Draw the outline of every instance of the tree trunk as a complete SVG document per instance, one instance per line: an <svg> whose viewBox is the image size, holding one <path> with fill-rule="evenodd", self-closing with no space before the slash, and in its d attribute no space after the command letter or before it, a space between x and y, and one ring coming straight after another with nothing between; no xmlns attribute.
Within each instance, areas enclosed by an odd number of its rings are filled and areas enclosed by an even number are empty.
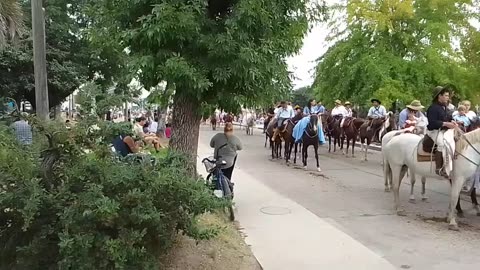
<svg viewBox="0 0 480 270"><path fill-rule="evenodd" d="M186 166L192 175L196 175L196 163L198 143L201 116L198 102L177 90L177 92L174 97L172 120L172 136L169 146L170 144L171 149L183 153L187 155L189 162Z"/></svg>

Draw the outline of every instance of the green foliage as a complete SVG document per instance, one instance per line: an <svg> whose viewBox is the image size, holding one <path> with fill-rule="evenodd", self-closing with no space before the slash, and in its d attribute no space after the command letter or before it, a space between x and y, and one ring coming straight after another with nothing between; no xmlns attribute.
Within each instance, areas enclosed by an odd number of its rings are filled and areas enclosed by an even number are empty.
<svg viewBox="0 0 480 270"><path fill-rule="evenodd" d="M44 125L34 122L39 136L48 136L48 143L38 147L24 148L17 144L9 132L0 126L0 210L0 269L158 269L158 256L167 250L175 234L180 231L199 239L213 237L216 228L199 229L195 224L198 215L221 206L203 182L191 179L184 168L185 157L172 152L160 158L158 167L123 163L105 154L109 138L119 130L88 119L75 125L70 131L52 124ZM92 128L92 124L97 124L100 128Z"/></svg>
<svg viewBox="0 0 480 270"><path fill-rule="evenodd" d="M92 115L102 116L110 110L123 105L124 101L129 100L128 98L120 94L113 94L113 87L108 91L102 91L102 87L94 82L89 82L81 86L79 90L77 98L77 102L80 107L80 111L83 115L94 114Z"/></svg>
<svg viewBox="0 0 480 270"><path fill-rule="evenodd" d="M323 100L332 101L339 98L343 100L348 99L362 106L369 104L369 100L374 97L381 99L385 105L398 100L407 103L416 98L427 104L431 100L430 90L437 85L452 85L458 98L472 97L473 92L478 91L480 83L478 72L468 61L467 53L474 51L475 42L464 42L479 31L471 26L469 21L476 15L471 11L475 4L471 0L457 1L450 0L442 1L376 1L356 0L349 1L345 10L347 14L347 26L345 31L332 32L331 39L337 42L319 60L314 88ZM459 50L451 40L460 40L463 44ZM331 23L337 25L341 19ZM466 50L468 44L472 49Z"/></svg>
<svg viewBox="0 0 480 270"><path fill-rule="evenodd" d="M8 41L17 38L23 31L24 26L22 9L17 0L2 0L0 3L0 49Z"/></svg>
<svg viewBox="0 0 480 270"><path fill-rule="evenodd" d="M124 68L123 62L119 59L117 54L113 53L106 48L95 48L85 34L85 28L87 24L85 16L81 11L81 1L65 0L50 0L44 2L46 21L46 50L49 97L49 103L52 107L58 105L69 95L87 80L92 79L105 86L110 85L113 76L122 75L120 71ZM11 97L18 101L25 99L35 106L33 62L33 54L31 33L27 32L15 45L8 45L0 51L0 96L6 96ZM30 1L20 1L25 14L31 14L30 7ZM31 16L25 16L26 29L31 29Z"/></svg>
<svg viewBox="0 0 480 270"><path fill-rule="evenodd" d="M314 98L314 94L311 87L303 87L293 91L292 96L292 102L293 106L300 105L298 106L304 107L308 105L308 101L313 98Z"/></svg>

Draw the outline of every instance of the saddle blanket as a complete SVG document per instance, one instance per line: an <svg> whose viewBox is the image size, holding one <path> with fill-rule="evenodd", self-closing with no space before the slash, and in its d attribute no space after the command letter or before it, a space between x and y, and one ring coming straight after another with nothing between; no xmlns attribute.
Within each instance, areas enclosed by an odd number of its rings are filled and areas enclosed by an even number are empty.
<svg viewBox="0 0 480 270"><path fill-rule="evenodd" d="M295 126L293 132L293 136L295 139L296 143L300 142L304 133L306 128L308 125L310 121L310 116L304 116ZM319 118L318 127L318 135L319 141L321 145L325 143L325 138L323 130L323 127L320 119Z"/></svg>

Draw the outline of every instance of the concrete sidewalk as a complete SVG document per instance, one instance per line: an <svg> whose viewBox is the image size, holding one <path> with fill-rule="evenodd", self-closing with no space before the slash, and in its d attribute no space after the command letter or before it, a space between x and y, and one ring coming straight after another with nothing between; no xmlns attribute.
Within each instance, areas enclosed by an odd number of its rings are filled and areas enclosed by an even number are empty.
<svg viewBox="0 0 480 270"><path fill-rule="evenodd" d="M236 215L241 227L246 235L246 243L250 245L255 256L265 270L290 270L294 269L309 270L317 270L321 269L338 270L348 269L383 270L396 269L393 265L351 237L324 220L315 215L297 203L277 193L237 167L234 172L235 190L235 202L237 210ZM197 163L198 169L202 175L205 175L204 167L200 162L203 157L211 156L213 151L207 146L200 142L198 150L199 159Z"/></svg>

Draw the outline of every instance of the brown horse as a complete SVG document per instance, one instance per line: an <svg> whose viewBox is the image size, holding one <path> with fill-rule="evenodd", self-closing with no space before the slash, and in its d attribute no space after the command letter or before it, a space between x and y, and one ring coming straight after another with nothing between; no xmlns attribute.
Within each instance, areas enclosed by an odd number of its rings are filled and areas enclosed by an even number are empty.
<svg viewBox="0 0 480 270"><path fill-rule="evenodd" d="M360 127L364 124L365 120L360 118L357 118L349 117L345 119L344 124L342 128L342 132L344 136L342 136L342 149L344 141L343 140L345 137L347 146L346 147L346 152L343 153L347 155L348 158L348 152L350 144L350 140L352 143L352 157L354 157L354 149L358 136Z"/></svg>
<svg viewBox="0 0 480 270"><path fill-rule="evenodd" d="M342 131L340 127L340 123L342 118L341 116L334 116L328 115L326 121L326 125L325 136L328 136L329 142L329 150L327 151L331 152L331 145L332 137L334 140L334 152L336 152L336 149L337 143L341 150L343 147L341 144L341 139Z"/></svg>
<svg viewBox="0 0 480 270"><path fill-rule="evenodd" d="M272 159L273 159L277 158L278 160L281 156L281 149L282 147L281 140L280 136L277 136L275 141L273 143L272 139L274 132L275 119L273 118L272 118L267 127L265 132L266 136L265 146L266 148L267 139L270 143L270 147L271 149Z"/></svg>
<svg viewBox="0 0 480 270"><path fill-rule="evenodd" d="M288 163L291 157L291 155L292 149L295 143L295 140L293 136L293 130L295 126L298 122L300 120L304 117L303 116L302 114L297 114L291 119L287 120L287 122L283 128L282 127L279 136L284 139L283 140L285 143L285 157L286 163Z"/></svg>
<svg viewBox="0 0 480 270"><path fill-rule="evenodd" d="M368 149L371 143L374 139L379 142L380 142L384 134L392 130L396 129L396 122L392 112L389 112L385 118L380 118L370 119L364 122L361 126L359 130L359 134L362 150L364 147L364 160L367 161L367 155Z"/></svg>

